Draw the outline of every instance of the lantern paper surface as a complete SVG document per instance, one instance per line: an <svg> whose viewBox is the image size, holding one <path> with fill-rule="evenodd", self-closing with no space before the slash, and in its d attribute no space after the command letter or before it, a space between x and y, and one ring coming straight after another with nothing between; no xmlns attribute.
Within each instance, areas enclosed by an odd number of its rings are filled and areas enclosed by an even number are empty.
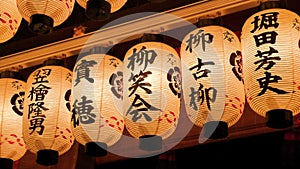
<svg viewBox="0 0 300 169"><path fill-rule="evenodd" d="M73 10L75 4L75 0L16 0L18 8L23 18L28 22L30 22L30 17L35 14L40 14L45 15L53 19L53 25L54 27L59 25L66 21L71 14Z"/></svg>
<svg viewBox="0 0 300 169"><path fill-rule="evenodd" d="M17 32L22 20L22 17L18 10L15 0L0 0L0 43L1 43L5 42L11 39L16 33Z"/></svg>
<svg viewBox="0 0 300 169"><path fill-rule="evenodd" d="M27 84L25 92L23 126L23 130L24 140L29 150L34 153L40 150L50 149L58 152L58 155L62 155L70 149L73 144L74 140L73 134L71 130L70 93L71 95L72 72L66 68L59 66L44 66L31 73L27 80Z"/></svg>
<svg viewBox="0 0 300 169"><path fill-rule="evenodd" d="M111 13L115 12L122 8L125 4L127 1L128 0L105 0L110 3L111 7ZM88 0L76 0L79 5L84 8L86 8L86 5Z"/></svg>
<svg viewBox="0 0 300 169"><path fill-rule="evenodd" d="M163 43L157 42L144 42L131 47L126 54L124 60L124 106L125 126L131 135L136 138L149 135L154 135L159 136L163 139L165 139L171 135L175 131L179 117L181 88L181 78L180 59L175 49Z"/></svg>
<svg viewBox="0 0 300 169"><path fill-rule="evenodd" d="M121 138L124 128L124 122L122 114L123 82L122 62L117 58L109 55L101 54L90 54L92 55L87 55L77 61L73 70L74 76L72 86L72 102L73 108L72 123L72 127L76 140L83 145L89 142L99 142L106 143L107 147L114 144Z"/></svg>
<svg viewBox="0 0 300 169"><path fill-rule="evenodd" d="M0 158L6 158L11 159L14 161L19 160L24 155L27 150L23 139L22 132L22 126L23 104L26 83L20 80L15 79L11 78L0 78L0 109L1 113L0 120L1 125L0 126Z"/></svg>
<svg viewBox="0 0 300 169"><path fill-rule="evenodd" d="M285 9L266 9L255 14L248 18L244 24L242 30L241 40L243 57L245 88L247 99L251 108L258 114L266 118L266 112L276 109L283 109L291 111L295 115L299 113L300 109L299 98L300 100L300 79L299 75L300 71L300 52L299 48L300 30L300 19L297 14Z"/></svg>
<svg viewBox="0 0 300 169"><path fill-rule="evenodd" d="M181 47L182 81L184 100L187 113L190 120L197 126L202 127L206 123L212 121L222 121L227 123L228 127L232 126L239 120L243 113L245 101L245 96L243 82L242 78L241 51L240 41L234 32L223 27L211 25L209 26L201 27L194 30L187 34L184 39Z"/></svg>

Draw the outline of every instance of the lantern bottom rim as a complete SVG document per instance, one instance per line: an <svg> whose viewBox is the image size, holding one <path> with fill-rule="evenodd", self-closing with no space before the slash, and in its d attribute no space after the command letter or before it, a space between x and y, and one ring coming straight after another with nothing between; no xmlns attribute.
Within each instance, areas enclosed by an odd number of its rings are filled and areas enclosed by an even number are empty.
<svg viewBox="0 0 300 169"><path fill-rule="evenodd" d="M267 119L266 125L271 128L276 128L278 129L283 128L287 128L292 126L293 124L293 115L292 111L284 109L273 109L275 110L271 110L266 113L266 121Z"/></svg>
<svg viewBox="0 0 300 169"><path fill-rule="evenodd" d="M144 135L139 137L139 148L142 150L151 151L158 150L162 149L162 138L161 136L153 135Z"/></svg>
<svg viewBox="0 0 300 169"><path fill-rule="evenodd" d="M13 160L12 159L4 158L0 158L0 163L1 169L12 169L13 167Z"/></svg>
<svg viewBox="0 0 300 169"><path fill-rule="evenodd" d="M85 153L90 156L96 157L100 157L108 155L107 154L107 144L102 142L88 142L87 144L86 142L85 149Z"/></svg>
<svg viewBox="0 0 300 169"><path fill-rule="evenodd" d="M109 19L111 14L111 4L105 0L88 0L86 6L86 8L85 13L88 18L94 20L103 21Z"/></svg>
<svg viewBox="0 0 300 169"><path fill-rule="evenodd" d="M58 163L58 158L59 154L58 151L47 149L43 149L45 150L39 150L37 153L37 157L36 162L39 164L47 166L54 165Z"/></svg>
<svg viewBox="0 0 300 169"><path fill-rule="evenodd" d="M204 132L203 133L204 137L211 139L219 139L224 138L228 136L228 126L227 122L221 121L209 121L204 124L203 129Z"/></svg>
<svg viewBox="0 0 300 169"><path fill-rule="evenodd" d="M54 24L54 20L50 17L46 15L42 14L35 14L30 17L30 21L28 25L30 30L35 33L40 34L48 34L52 32L53 30Z"/></svg>

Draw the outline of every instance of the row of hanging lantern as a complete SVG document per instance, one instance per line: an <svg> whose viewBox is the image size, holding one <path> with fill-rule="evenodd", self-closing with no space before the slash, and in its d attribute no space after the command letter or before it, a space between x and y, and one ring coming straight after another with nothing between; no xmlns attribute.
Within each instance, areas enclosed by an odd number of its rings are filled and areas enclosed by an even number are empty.
<svg viewBox="0 0 300 169"><path fill-rule="evenodd" d="M20 26L23 18L28 24L29 30L35 33L40 34L47 34L52 32L55 27L60 25L66 21L72 13L74 8L75 2L77 2L81 7L85 8L85 14L89 19L101 21L109 19L111 13L115 12L123 7L128 0L66 0L62 1L44 0L0 0L0 43L4 43L14 37Z"/></svg>
<svg viewBox="0 0 300 169"><path fill-rule="evenodd" d="M13 166L13 161L19 160L25 153L28 150L37 155L36 162L42 165L55 165L58 161L58 156L63 154L70 149L74 142L74 138L71 127L71 106L70 104L71 94L72 72L63 66L63 61L55 59L47 59L41 68L37 69L29 75L27 82L20 80L20 73L12 71L5 71L1 73L0 84L1 82L1 96L0 100L1 114L0 159L0 166L4 169L11 169Z"/></svg>
<svg viewBox="0 0 300 169"><path fill-rule="evenodd" d="M113 145L119 141L123 134L125 126L131 136L139 140L140 149L149 151L161 149L163 140L171 136L176 129L180 113L180 100L184 101L188 116L194 124L201 127L203 136L214 139L227 137L228 133L228 128L234 125L242 116L246 99L252 109L257 113L267 119L267 126L274 128L289 127L293 125L293 116L300 112L296 102L299 97L299 83L296 77L298 62L300 31L299 23L300 19L298 15L289 10L275 8L263 10L251 16L244 24L240 41L235 33L221 26L208 22L214 20L202 20L199 27L186 35L181 46L180 55L171 47L158 40L156 36L144 34L142 42L128 49L123 62L113 56L106 54L106 48L98 47L91 50L90 54L78 59L72 72L63 67L59 60L46 60L44 66L34 71L29 77L26 84L17 78L11 79L12 74L2 73L0 82L3 83L1 93L1 126L0 162L10 167L13 161L20 159L27 149L37 154L37 163L45 165L57 164L58 156L69 150L75 139L86 148L86 153L93 156L104 156L108 147ZM17 153L17 148L5 148L9 143L19 148ZM23 124L23 137L20 128L14 126ZM16 118L12 120L7 118Z"/></svg>

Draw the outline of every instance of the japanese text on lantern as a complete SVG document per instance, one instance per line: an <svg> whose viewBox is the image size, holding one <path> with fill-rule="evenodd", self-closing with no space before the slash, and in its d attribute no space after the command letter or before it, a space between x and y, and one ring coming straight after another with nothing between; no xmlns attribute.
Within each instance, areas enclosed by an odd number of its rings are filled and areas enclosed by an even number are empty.
<svg viewBox="0 0 300 169"><path fill-rule="evenodd" d="M75 99L73 105L71 121L72 121L74 127L78 126L79 122L83 124L88 124L93 123L95 122L96 114L92 113L92 110L95 108L91 105L93 104L93 100L88 98L84 95L83 97L82 95L79 101L78 98ZM75 73L74 77L76 78L75 81L74 88L80 83L83 81L90 83L94 83L94 79L90 76L90 67L92 67L98 63L94 60L81 60L81 63L77 64L75 68Z"/></svg>
<svg viewBox="0 0 300 169"><path fill-rule="evenodd" d="M28 115L28 119L30 119L30 125L29 129L31 130L30 134L31 134L36 131L39 135L42 135L45 128L43 124L44 120L45 120L46 116L43 112L49 110L45 105L44 101L46 96L51 88L46 85L50 82L46 79L51 73L51 69L39 69L33 74L34 80L35 81L31 83L34 87L31 88L28 98L33 102L27 106L29 111Z"/></svg>
<svg viewBox="0 0 300 169"><path fill-rule="evenodd" d="M272 74L269 70L273 68L276 64L277 61L281 60L281 56L275 55L279 52L271 45L276 43L276 39L278 35L279 34L275 31L268 31L268 27L272 27L276 29L279 27L279 23L277 22L279 13L277 12L267 12L269 13L264 13L260 16L256 16L254 17L252 22L250 23L253 25L253 29L249 32L254 33L258 30L264 29L267 30L257 35L253 35L256 45L256 47L260 47L262 45L268 44L269 46L268 50L262 51L258 49L256 54L255 57L259 58L253 63L257 66L255 70L256 71L260 69L264 69L265 70L264 75L265 76L258 79L257 80L261 89L260 93L258 93L258 96L265 94L267 90L269 90L278 94L283 94L290 93L286 91L275 87L270 83L278 83L280 79L282 81L282 77L275 74Z"/></svg>
<svg viewBox="0 0 300 169"><path fill-rule="evenodd" d="M138 64L138 66L142 65L144 66L142 70L135 74L131 71L131 77L127 80L131 84L128 89L130 92L129 97L134 97L134 98L131 105L127 111L125 116L131 115L132 117L132 121L135 122L142 118L149 122L153 120L152 119L147 113L147 111L151 110L152 111L160 110L147 102L146 101L140 94L134 93L138 90L136 89L141 89L147 94L152 94L152 92L150 88L152 86L151 83L144 81L152 75L152 71L147 70L148 65L153 63L154 62L156 57L157 57L157 53L153 50L148 50L144 45L138 52L136 48L133 49L133 53L132 55L128 57L129 62L127 66L127 68L134 72L135 68L135 64Z"/></svg>
<svg viewBox="0 0 300 169"><path fill-rule="evenodd" d="M197 58L197 64L194 65L188 68L191 71L194 78L199 84L198 88L190 87L191 93L189 94L190 100L190 104L188 105L194 109L194 110L198 110L198 105L199 101L201 106L205 101L207 106L207 107L210 111L211 109L211 102L215 102L217 93L217 90L213 87L205 86L201 81L204 77L204 79L208 77L209 73L211 73L211 71L207 68L202 68L216 64L212 61L204 61L200 58ZM191 33L190 38L186 41L187 43L186 51L188 50L191 54L195 48L201 43L201 49L204 53L206 50L206 46L207 44L211 44L213 41L214 36L213 35L209 33L205 33L204 30L200 30L195 34Z"/></svg>

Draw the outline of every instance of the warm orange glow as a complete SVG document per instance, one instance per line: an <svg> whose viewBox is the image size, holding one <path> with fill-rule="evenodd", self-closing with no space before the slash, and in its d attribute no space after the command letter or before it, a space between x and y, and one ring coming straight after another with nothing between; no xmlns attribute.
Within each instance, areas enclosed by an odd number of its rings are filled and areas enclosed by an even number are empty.
<svg viewBox="0 0 300 169"><path fill-rule="evenodd" d="M91 54L85 56L77 61L74 67L73 72L74 76L72 86L72 103L74 111L72 118L72 127L76 140L83 145L85 145L90 142L100 142L104 143L109 147L116 143L122 136L124 128L124 122L122 114L122 104L123 92L122 94L123 81L122 62L117 58L109 55L101 54ZM86 104L82 103L86 102Z"/></svg>
<svg viewBox="0 0 300 169"><path fill-rule="evenodd" d="M40 150L48 149L58 151L59 155L62 155L70 149L74 142L74 138L71 129L71 124L70 99L72 76L72 72L66 68L59 66L44 66L31 73L27 80L27 84L25 92L24 106L23 129L24 140L28 148L31 152L36 153Z"/></svg>
<svg viewBox="0 0 300 169"><path fill-rule="evenodd" d="M194 30L185 36L181 48L181 55L183 79L183 88L184 100L188 116L193 123L198 126L203 127L204 124L210 121L221 121L226 122L229 127L237 123L243 114L245 101L245 96L241 68L242 70L241 59L242 61L240 41L235 33L228 29L220 26L205 26Z"/></svg>
<svg viewBox="0 0 300 169"><path fill-rule="evenodd" d="M71 14L73 10L75 4L75 0L66 0L62 1L56 0L57 1L49 0L16 0L18 8L23 18L28 22L30 21L30 17L35 14L41 14L46 15L50 17L54 20L54 26L57 26L63 23Z"/></svg>
<svg viewBox="0 0 300 169"><path fill-rule="evenodd" d="M0 81L0 140L0 158L6 158L10 159L14 161L19 160L24 155L27 150L23 139L22 130L22 126L23 102L26 83L20 80L15 79L11 78L1 78Z"/></svg>
<svg viewBox="0 0 300 169"><path fill-rule="evenodd" d="M246 91L247 100L251 108L258 114L263 117L266 117L266 113L271 110L279 109L291 110L294 116L300 112L300 106L299 102L300 98L300 80L299 76L300 70L300 51L299 47L300 33L300 18L296 13L283 9L276 8L263 10L253 15L247 19L243 26L241 38L243 58L245 87Z"/></svg>
<svg viewBox="0 0 300 169"><path fill-rule="evenodd" d="M160 136L164 139L170 136L176 128L178 122L180 105L181 85L180 59L175 49L163 43L157 42L143 42L132 47L128 50L125 56L124 61L124 108L125 124L127 129L132 136L138 138L147 135L153 135Z"/></svg>
<svg viewBox="0 0 300 169"><path fill-rule="evenodd" d="M7 41L11 39L17 32L21 23L22 19L22 17L18 10L15 0L7 0L3 1L0 1L0 43L6 42Z"/></svg>

